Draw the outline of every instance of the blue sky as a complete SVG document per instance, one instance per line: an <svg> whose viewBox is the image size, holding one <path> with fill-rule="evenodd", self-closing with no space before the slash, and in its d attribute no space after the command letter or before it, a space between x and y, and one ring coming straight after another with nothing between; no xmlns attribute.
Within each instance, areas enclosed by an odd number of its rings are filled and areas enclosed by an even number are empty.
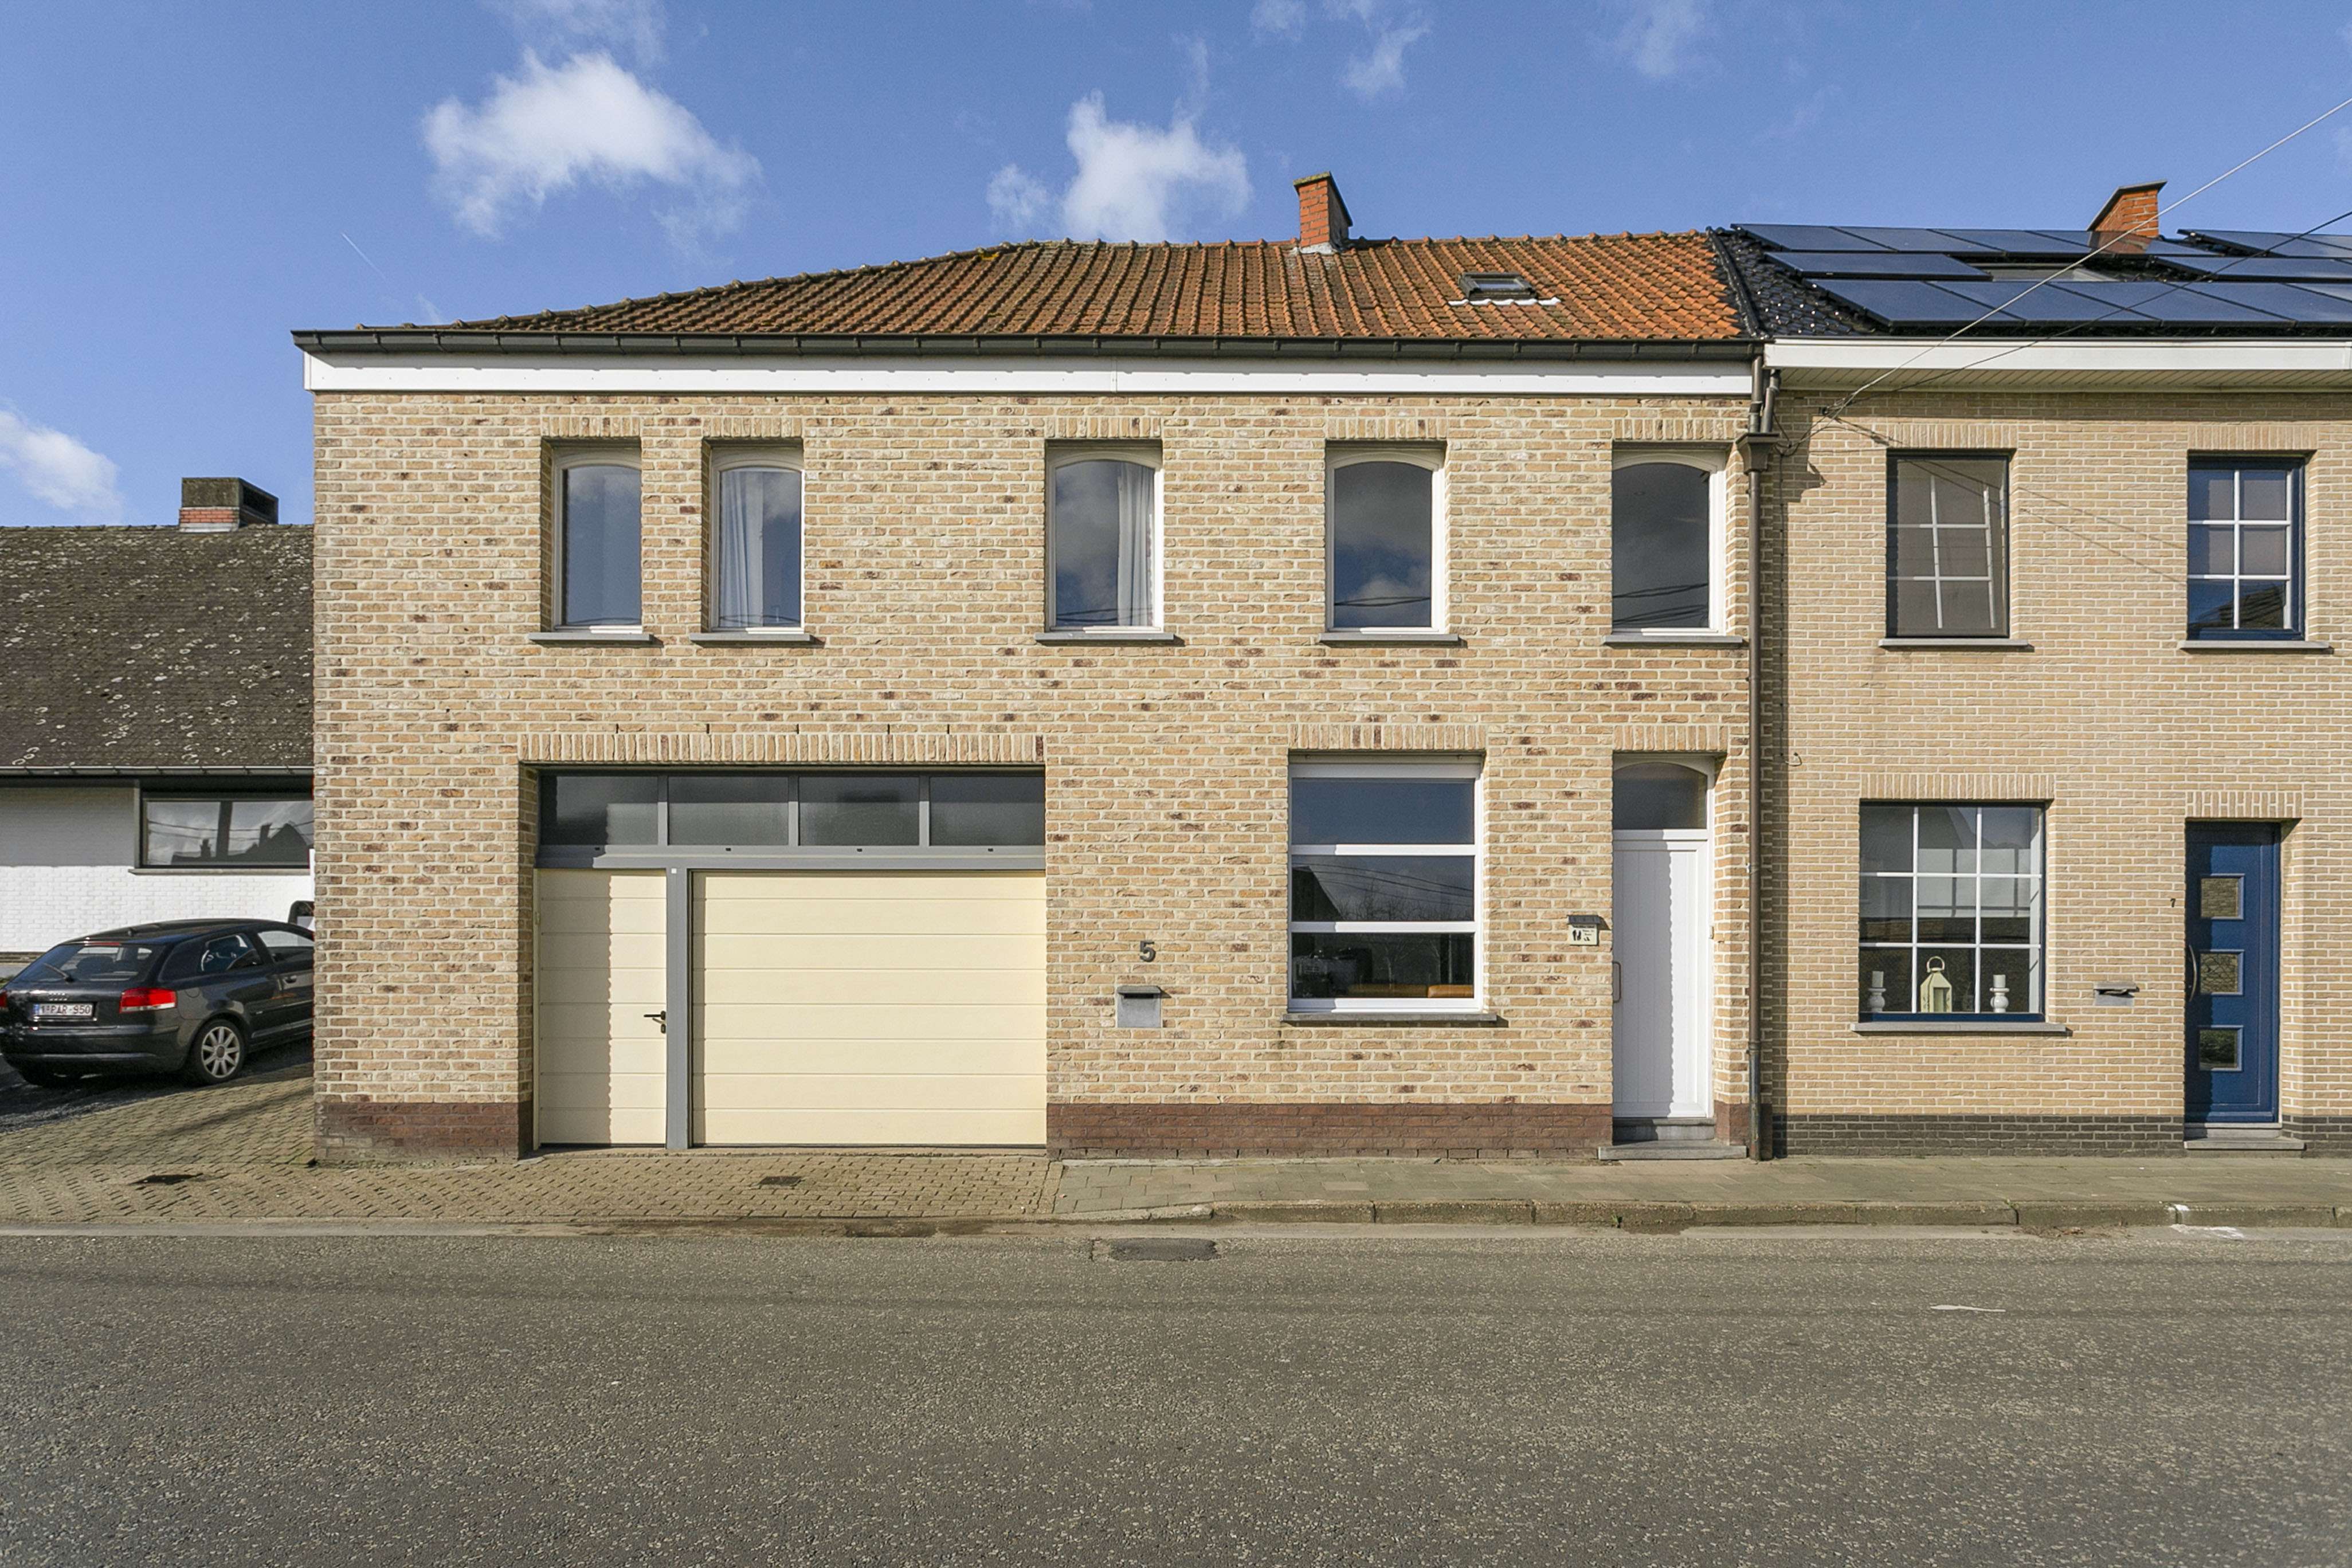
<svg viewBox="0 0 2352 1568"><path fill-rule="evenodd" d="M1332 168L1364 235L1400 236L1681 228L1747 220L2083 226L2115 184L2164 177L2168 204L2352 93L2352 4L1903 5L1779 0L1589 0L1534 6L1405 0L1234 0L1229 4L700 3L697 0L404 0L399 5L15 3L1 109L0 522L170 521L183 474L239 474L281 495L289 521L309 520L309 411L289 330L524 312L751 278L911 258L1021 236L1184 239L1286 236L1296 229L1291 178ZM2303 230L2352 205L2352 109L2181 208L2178 224Z"/></svg>

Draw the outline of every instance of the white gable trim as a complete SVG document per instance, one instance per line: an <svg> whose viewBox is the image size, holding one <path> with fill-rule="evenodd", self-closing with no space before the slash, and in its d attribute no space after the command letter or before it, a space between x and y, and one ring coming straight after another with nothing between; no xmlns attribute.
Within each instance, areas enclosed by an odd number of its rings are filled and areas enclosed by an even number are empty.
<svg viewBox="0 0 2352 1568"><path fill-rule="evenodd" d="M992 394L1550 395L1746 396L1752 387L1748 363L1577 361L1549 364L1306 365L1107 357L890 361L864 358L715 359L707 355L572 355L345 353L329 351L304 353L304 384L307 391L414 393Z"/></svg>

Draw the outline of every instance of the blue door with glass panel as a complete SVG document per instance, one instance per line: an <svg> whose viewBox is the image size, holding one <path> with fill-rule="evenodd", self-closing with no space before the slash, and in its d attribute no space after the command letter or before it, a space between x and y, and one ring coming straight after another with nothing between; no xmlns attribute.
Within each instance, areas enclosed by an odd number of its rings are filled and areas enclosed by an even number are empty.
<svg viewBox="0 0 2352 1568"><path fill-rule="evenodd" d="M2192 1122L2267 1123L2278 1120L2279 840L2273 824L2191 823L2188 827L2186 887L2188 974L2186 1119Z"/></svg>

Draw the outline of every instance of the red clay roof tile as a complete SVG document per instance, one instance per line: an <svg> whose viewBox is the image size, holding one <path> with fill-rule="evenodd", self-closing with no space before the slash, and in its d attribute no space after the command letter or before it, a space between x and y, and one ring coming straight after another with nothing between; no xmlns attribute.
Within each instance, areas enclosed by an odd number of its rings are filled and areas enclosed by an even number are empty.
<svg viewBox="0 0 2352 1568"><path fill-rule="evenodd" d="M1302 253L1286 241L1138 245L1070 241L1026 242L889 265L746 282L583 309L457 323L457 328L515 332L1050 336L1549 341L1730 339L1741 330L1705 234L1668 234L1356 241L1336 254ZM1460 276L1472 271L1519 273L1546 303L1461 304Z"/></svg>

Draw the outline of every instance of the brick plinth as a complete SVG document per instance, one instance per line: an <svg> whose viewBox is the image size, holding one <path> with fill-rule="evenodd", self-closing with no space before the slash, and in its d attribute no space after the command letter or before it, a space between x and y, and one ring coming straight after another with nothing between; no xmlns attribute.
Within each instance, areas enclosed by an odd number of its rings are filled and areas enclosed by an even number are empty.
<svg viewBox="0 0 2352 1568"><path fill-rule="evenodd" d="M315 1104L315 1148L320 1163L436 1161L452 1159L515 1159L527 1151L532 1121L531 1102L413 1101L320 1098Z"/></svg>
<svg viewBox="0 0 2352 1568"><path fill-rule="evenodd" d="M1360 1103L1141 1103L1049 1105L1048 1146L1060 1157L1203 1157L1265 1155L1454 1155L1465 1157L1591 1155L1611 1138L1611 1108L1605 1104L1486 1103L1402 1105Z"/></svg>
<svg viewBox="0 0 2352 1568"><path fill-rule="evenodd" d="M2283 1119L2282 1129L2285 1135L2305 1142L2306 1155L2352 1157L2352 1116L2315 1115L2299 1117L2289 1115Z"/></svg>
<svg viewBox="0 0 2352 1568"><path fill-rule="evenodd" d="M2179 1116L2114 1116L1922 1114L1858 1115L1813 1114L1773 1117L1776 1152L1784 1155L2104 1155L2179 1154L2183 1148L2183 1123Z"/></svg>

